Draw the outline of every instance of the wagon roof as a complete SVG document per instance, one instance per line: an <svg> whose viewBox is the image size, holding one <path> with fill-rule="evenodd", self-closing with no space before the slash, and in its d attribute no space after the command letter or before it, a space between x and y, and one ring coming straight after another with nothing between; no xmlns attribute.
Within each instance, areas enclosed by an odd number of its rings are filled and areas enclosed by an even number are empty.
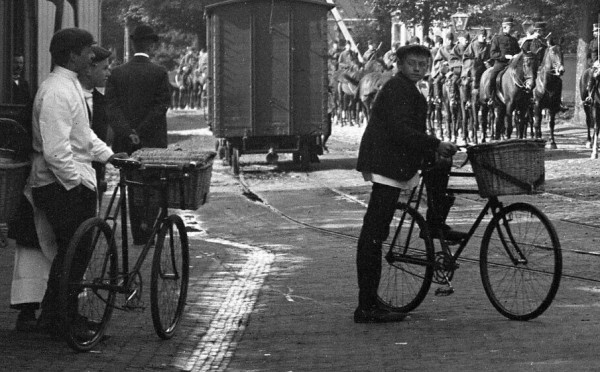
<svg viewBox="0 0 600 372"><path fill-rule="evenodd" d="M215 8L226 5L240 3L244 3L257 2L261 0L226 0L222 1L205 6L205 11L208 12L212 11ZM276 0L279 1L291 3L308 3L322 6L326 7L330 9L335 7L335 5L326 2L322 0Z"/></svg>

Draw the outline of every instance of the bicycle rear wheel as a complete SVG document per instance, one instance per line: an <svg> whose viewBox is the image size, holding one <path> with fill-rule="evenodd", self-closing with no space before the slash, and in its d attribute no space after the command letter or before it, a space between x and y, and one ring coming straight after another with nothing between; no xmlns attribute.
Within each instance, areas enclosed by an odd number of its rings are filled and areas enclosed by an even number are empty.
<svg viewBox="0 0 600 372"><path fill-rule="evenodd" d="M389 248L384 247L382 251L382 273L378 291L379 302L385 307L393 311L408 312L415 309L425 298L432 282L434 267L434 248L425 220L417 211L403 203L398 204L392 225L396 227L395 233Z"/></svg>
<svg viewBox="0 0 600 372"><path fill-rule="evenodd" d="M59 286L59 295L64 336L70 347L77 351L90 351L101 339L105 332L112 313L116 295L116 287L118 283L118 257L111 230L108 224L102 218L90 218L80 225L73 237L67 250Z"/></svg>
<svg viewBox="0 0 600 372"><path fill-rule="evenodd" d="M557 292L562 274L562 255L559 240L555 230L548 218L538 208L526 203L515 203L504 208L492 219L487 227L483 237L480 255L480 268L483 285L486 293L493 306L505 317L515 320L530 320L540 315L549 307Z"/></svg>
<svg viewBox="0 0 600 372"><path fill-rule="evenodd" d="M154 328L158 336L164 339L170 339L174 334L182 316L186 301L189 277L189 245L184 223L178 215L171 215L162 221L157 237L151 272L151 310Z"/></svg>

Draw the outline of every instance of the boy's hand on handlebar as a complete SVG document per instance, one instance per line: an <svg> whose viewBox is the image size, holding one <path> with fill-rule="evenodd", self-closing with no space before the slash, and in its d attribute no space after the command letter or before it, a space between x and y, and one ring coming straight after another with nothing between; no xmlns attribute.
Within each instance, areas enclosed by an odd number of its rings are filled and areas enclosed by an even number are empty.
<svg viewBox="0 0 600 372"><path fill-rule="evenodd" d="M112 160L116 158L117 159L125 159L129 158L129 155L125 152L119 152L121 153L116 153L110 156L107 162L110 163L112 163Z"/></svg>
<svg viewBox="0 0 600 372"><path fill-rule="evenodd" d="M458 151L458 147L454 144L450 142L440 142L436 151L440 156L448 158L452 156Z"/></svg>

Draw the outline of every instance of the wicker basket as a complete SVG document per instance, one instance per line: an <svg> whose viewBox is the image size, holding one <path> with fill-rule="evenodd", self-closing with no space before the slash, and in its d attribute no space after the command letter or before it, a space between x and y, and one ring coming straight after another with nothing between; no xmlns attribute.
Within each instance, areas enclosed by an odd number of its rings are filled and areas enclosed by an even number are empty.
<svg viewBox="0 0 600 372"><path fill-rule="evenodd" d="M0 162L0 223L4 223L10 220L16 211L19 205L21 195L23 192L30 169L30 162L23 162L9 161L1 157Z"/></svg>
<svg viewBox="0 0 600 372"><path fill-rule="evenodd" d="M544 157L545 140L509 140L508 141L488 143L469 147L467 151L476 179L480 196L485 197L505 195L530 194L537 193L544 191L545 172Z"/></svg>
<svg viewBox="0 0 600 372"><path fill-rule="evenodd" d="M184 167L180 173L171 175L169 179L168 202L169 208L191 210L195 210L207 202L210 186L213 161L216 154L212 152L186 151L176 151L168 149L160 149L149 148L139 150L133 153L132 157L140 161L144 164L157 164L178 165ZM155 187L143 187L141 192L133 191L133 201L136 206L158 205L159 193ZM160 171L155 169L142 169L131 171L128 175L128 179L149 185L156 184L159 178Z"/></svg>

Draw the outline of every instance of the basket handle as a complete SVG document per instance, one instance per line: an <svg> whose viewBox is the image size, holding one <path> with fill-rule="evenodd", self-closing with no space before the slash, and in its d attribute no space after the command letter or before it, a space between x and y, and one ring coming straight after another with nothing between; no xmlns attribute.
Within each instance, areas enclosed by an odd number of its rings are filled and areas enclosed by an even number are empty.
<svg viewBox="0 0 600 372"><path fill-rule="evenodd" d="M477 162L473 157L470 161L494 174L507 181L512 183L517 186L525 190L529 193L531 193L536 189L543 183L544 179L544 173L536 180L531 184L525 182L488 164L484 163Z"/></svg>

